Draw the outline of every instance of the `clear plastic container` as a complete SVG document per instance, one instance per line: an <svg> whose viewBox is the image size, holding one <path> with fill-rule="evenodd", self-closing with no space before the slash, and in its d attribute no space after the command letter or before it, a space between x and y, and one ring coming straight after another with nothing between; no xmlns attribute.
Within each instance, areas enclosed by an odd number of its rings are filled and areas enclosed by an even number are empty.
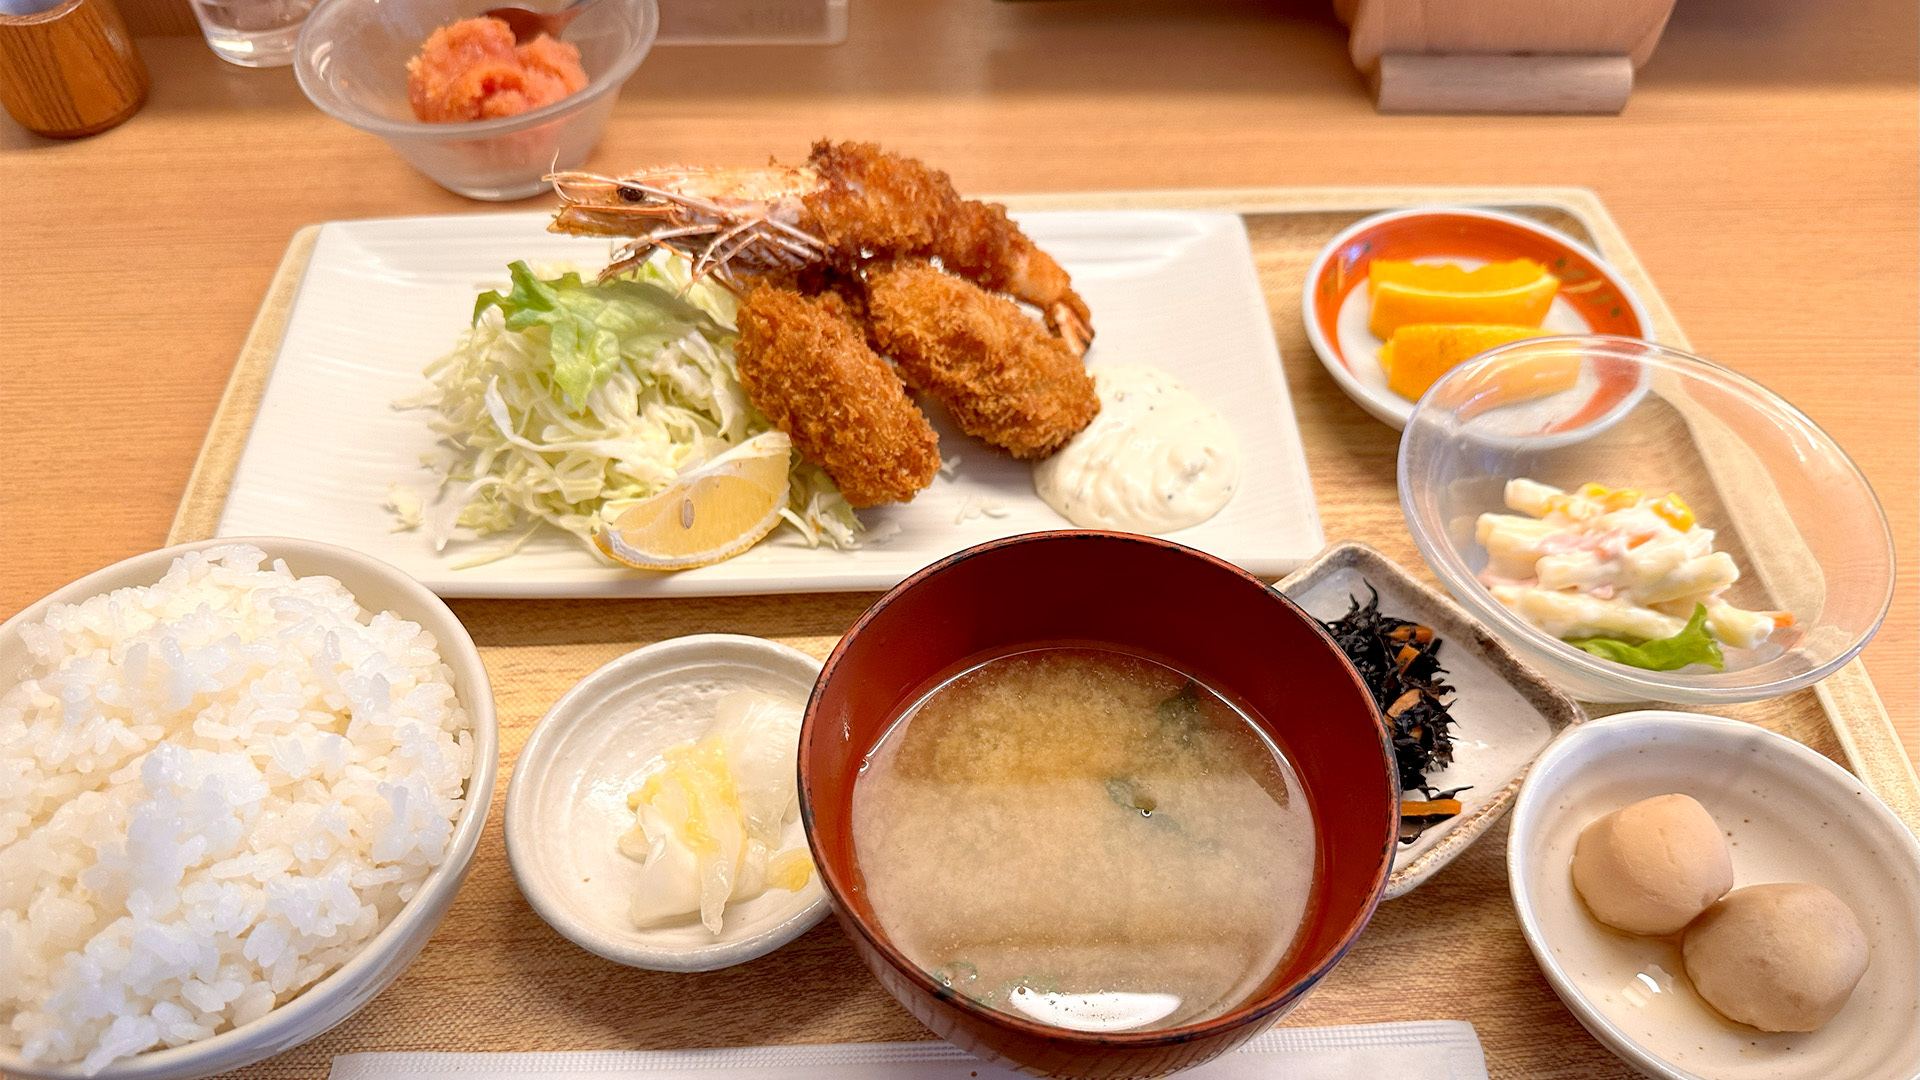
<svg viewBox="0 0 1920 1080"><path fill-rule="evenodd" d="M603 0L571 23L561 39L578 47L589 82L587 88L558 102L512 117L463 123L425 123L414 118L407 96L407 64L435 29L501 5L500 0L324 0L305 23L296 48L295 66L299 84L314 104L335 118L385 139L406 160L448 190L476 200L524 199L549 189L542 176L582 164L600 138L623 82L632 75L652 46L659 24L655 0ZM567 0L529 0L518 5L534 10L559 10Z"/></svg>
<svg viewBox="0 0 1920 1080"><path fill-rule="evenodd" d="M1409 529L1425 560L1457 599L1552 680L1582 700L1718 704L1774 697L1816 682L1853 658L1879 626L1892 600L1895 551L1885 514L1864 476L1830 436L1792 406L1757 383L1700 357L1647 342L1617 337L1559 337L1524 341L1492 350L1444 375L1416 405L1399 446L1399 496ZM1756 649L1728 649L1724 671L1698 665L1672 672L1649 671L1601 659L1552 637L1498 603L1478 578L1489 558L1474 536L1482 512L1505 513L1504 483L1525 476L1571 491L1584 483L1681 495L1742 572L1724 598L1741 608L1789 611L1795 620ZM1578 367L1573 387L1527 397L1525 374Z"/></svg>

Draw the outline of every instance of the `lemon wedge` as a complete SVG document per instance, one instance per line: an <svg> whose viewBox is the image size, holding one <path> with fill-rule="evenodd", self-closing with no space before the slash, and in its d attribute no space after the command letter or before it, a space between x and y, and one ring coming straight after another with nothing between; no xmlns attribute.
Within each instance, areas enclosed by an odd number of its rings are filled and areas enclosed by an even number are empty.
<svg viewBox="0 0 1920 1080"><path fill-rule="evenodd" d="M655 570L682 570L713 564L743 553L776 527L789 498L790 439L782 432L770 431L750 439L677 478L666 490L626 509L612 524L595 532L595 545L610 558L636 568Z"/></svg>
<svg viewBox="0 0 1920 1080"><path fill-rule="evenodd" d="M1485 265L1470 272L1455 265L1430 265L1394 260L1376 260L1369 265L1370 329L1375 336L1386 340L1401 326L1416 324L1486 324L1538 328L1547 313L1559 288L1559 280L1539 263L1525 258Z"/></svg>

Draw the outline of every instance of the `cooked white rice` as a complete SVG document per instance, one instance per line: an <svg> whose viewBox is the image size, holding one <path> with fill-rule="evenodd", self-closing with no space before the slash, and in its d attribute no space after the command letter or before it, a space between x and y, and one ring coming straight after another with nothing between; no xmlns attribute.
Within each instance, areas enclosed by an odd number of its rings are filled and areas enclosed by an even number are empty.
<svg viewBox="0 0 1920 1080"><path fill-rule="evenodd" d="M36 1062L83 1061L87 1073L150 1048L182 1045L261 1017L349 959L396 914L445 855L474 756L468 722L429 632L388 612L369 617L332 577L298 577L251 546L230 545L185 555L155 584L52 607L43 622L21 628L33 660L25 672L0 672L0 713L0 1042Z"/></svg>

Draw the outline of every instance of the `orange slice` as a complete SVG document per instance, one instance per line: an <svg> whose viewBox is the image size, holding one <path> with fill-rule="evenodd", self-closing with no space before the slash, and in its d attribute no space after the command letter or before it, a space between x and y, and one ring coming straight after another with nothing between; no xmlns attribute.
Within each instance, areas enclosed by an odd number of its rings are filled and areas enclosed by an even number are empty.
<svg viewBox="0 0 1920 1080"><path fill-rule="evenodd" d="M752 438L678 478L666 490L626 509L612 524L594 533L595 545L610 558L638 569L683 570L719 562L748 550L777 525L788 502L791 443L786 434L772 430Z"/></svg>
<svg viewBox="0 0 1920 1080"><path fill-rule="evenodd" d="M1379 352L1379 358L1387 374L1389 390L1409 400L1417 400L1443 374L1460 363L1493 347L1513 341L1543 336L1543 330L1522 326L1417 324L1399 327Z"/></svg>
<svg viewBox="0 0 1920 1080"><path fill-rule="evenodd" d="M1402 326L1418 324L1484 324L1538 328L1559 289L1559 280L1538 263L1524 258L1508 262L1494 263L1469 271L1454 265L1428 265L1396 260L1376 260L1369 265L1370 331L1384 340Z"/></svg>

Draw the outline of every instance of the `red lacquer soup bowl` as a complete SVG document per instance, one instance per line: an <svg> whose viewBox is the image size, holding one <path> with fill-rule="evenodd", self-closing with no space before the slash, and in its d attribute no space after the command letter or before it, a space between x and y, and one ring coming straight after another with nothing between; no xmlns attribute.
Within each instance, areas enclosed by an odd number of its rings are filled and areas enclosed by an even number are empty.
<svg viewBox="0 0 1920 1080"><path fill-rule="evenodd" d="M1398 791L1387 730L1358 676L1316 622L1254 576L1201 552L1153 538L1088 530L1025 534L968 549L918 572L874 604L829 657L806 710L799 751L800 799L812 852L841 924L882 985L934 1032L975 1055L1038 1075L1090 1079L1160 1076L1211 1059L1250 1039L1291 1008L1337 962L1361 931L1380 899L1397 841ZM1318 868L1304 925L1291 950L1251 998L1224 1015L1182 1027L1118 1033L1085 1033L1035 1022L987 1007L938 983L891 944L878 925L860 876L852 826L853 789L864 759L904 708L971 661L1052 644L1105 646L1159 660L1220 691L1259 723L1293 765L1306 792L1317 828Z"/></svg>

